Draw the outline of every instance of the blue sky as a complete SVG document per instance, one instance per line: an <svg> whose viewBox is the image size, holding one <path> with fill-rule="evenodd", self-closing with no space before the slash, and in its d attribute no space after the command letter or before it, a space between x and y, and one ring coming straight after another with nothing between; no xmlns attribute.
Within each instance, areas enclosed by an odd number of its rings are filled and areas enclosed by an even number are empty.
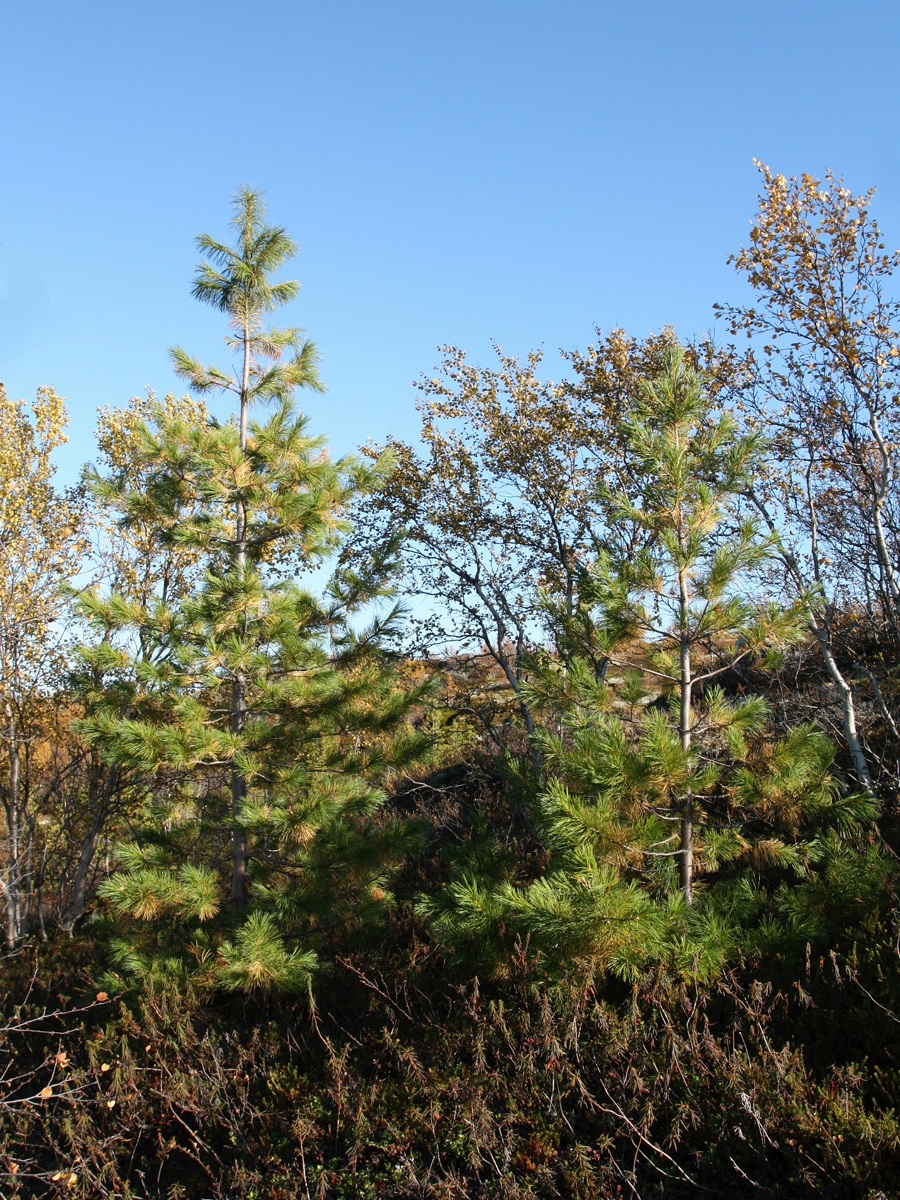
<svg viewBox="0 0 900 1200"><path fill-rule="evenodd" d="M900 165L897 154L896 52L900 15L897 3L785 0L696 2L541 0L256 0L159 0L154 4L36 2L5 6L0 55L3 183L0 200L0 375L12 395L30 397L41 383L53 384L69 400L73 440L60 459L62 480L71 481L91 451L95 411L152 387L160 393L177 387L166 353L172 343L224 366L221 317L190 299L196 233L225 234L234 187L246 182L267 192L271 214L302 246L294 271L304 288L289 317L319 343L328 395L309 399L312 422L342 452L370 438L415 435L413 379L438 363L440 343L464 345L475 361L488 361L492 338L510 352L588 345L595 324L644 335L668 322L686 336L713 327L712 303L742 296L740 282L725 261L747 235L757 189L754 156L786 175L834 168L855 190L878 186L875 211L891 245L900 244Z"/></svg>

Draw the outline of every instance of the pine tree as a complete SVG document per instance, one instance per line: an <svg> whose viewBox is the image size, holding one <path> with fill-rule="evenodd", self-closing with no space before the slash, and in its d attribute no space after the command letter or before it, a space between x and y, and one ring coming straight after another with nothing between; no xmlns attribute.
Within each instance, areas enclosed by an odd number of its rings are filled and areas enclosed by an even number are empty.
<svg viewBox="0 0 900 1200"><path fill-rule="evenodd" d="M204 235L193 294L226 314L240 366L234 376L173 349L175 369L200 393L231 392L238 404L230 419L193 422L160 405L143 432L146 486L137 493L112 478L95 486L126 527L153 514L160 538L199 552L206 569L199 588L174 604L158 594L143 602L95 592L83 596L82 612L108 634L102 646L84 653L118 654L110 704L97 706L82 728L109 763L146 779L147 802L140 836L120 851L120 869L102 890L113 911L137 922L121 954L124 965L144 971L168 957L180 972L188 946L203 978L226 987L298 987L308 978L327 930L361 922L389 900L388 874L409 843L410 829L380 816L386 778L422 749L407 720L414 697L401 686L381 647L400 615L389 598L393 548L354 572L337 571L321 598L297 579L324 562L339 545L348 505L376 482L383 466L365 468L352 458L333 461L295 406L294 393L300 386L320 391L315 346L296 329L265 328L265 315L296 297L298 284L270 279L297 249L281 228L267 225L261 196L243 189L236 198L233 247ZM131 699L122 718L123 686Z"/></svg>
<svg viewBox="0 0 900 1200"><path fill-rule="evenodd" d="M798 608L782 610L747 593L751 574L773 555L774 541L752 517L740 514L738 500L743 486L759 465L763 448L759 435L740 432L734 414L714 411L699 375L687 362L681 348L671 350L663 374L646 384L640 401L621 425L633 467L632 486L607 492L612 517L642 529L647 536L635 557L615 563L601 559L597 576L604 620L641 636L648 643L648 669L677 704L677 744L668 746L670 726L663 713L658 721L659 752L668 755L668 801L679 815L681 886L686 904L692 903L695 868L694 828L705 790L716 783L711 768L693 745L698 733L759 723L763 706L756 700L737 706L727 705L713 682L742 660L799 636Z"/></svg>
<svg viewBox="0 0 900 1200"><path fill-rule="evenodd" d="M226 314L234 333L231 343L240 356L240 376L231 377L217 368L204 366L176 346L171 353L176 371L197 393L219 390L235 393L238 404L239 449L242 457L247 454L249 409L254 402L285 400L296 386L320 389L315 346L295 329L264 329L263 315L296 298L299 288L295 281L271 283L268 277L296 253L296 247L282 228L264 225L265 212L260 195L245 189L238 194L233 227L237 236L234 248L203 234L198 240L198 247L209 256L198 269L193 290L194 297ZM231 901L238 908L246 902L247 839L239 818L246 796L246 780L238 760L233 760L231 775L233 846ZM229 555L236 582L240 588L248 579L248 552L252 535L247 525L252 500L236 477L233 485L234 529ZM247 718L247 675L239 662L231 675L231 732L240 736ZM249 627L246 612L240 620L245 636ZM281 360L286 352L291 356L285 364Z"/></svg>
<svg viewBox="0 0 900 1200"><path fill-rule="evenodd" d="M758 434L742 432L732 412L716 410L700 375L675 346L658 378L649 381L619 428L631 470L626 484L604 490L611 519L636 529L631 557L601 554L582 584L581 598L608 652L606 677L597 679L594 654L566 665L548 663L540 674L535 702L556 719L556 731L545 730L543 744L551 780L541 799L541 819L549 844L566 870L589 854L670 907L675 891L672 867L677 862L680 903L687 911L695 904L698 877L711 881L702 911L669 924L669 952L689 963L699 954L713 970L735 935L723 913L747 920L764 905L762 874L771 871L777 883L806 878L811 865L822 861L829 830L851 838L875 816L871 798L844 795L832 768L835 748L814 724L773 733L767 702L741 674L742 663L758 669L803 633L804 602L784 609L764 599L765 568L777 551L776 538L742 510L742 497L759 470L766 447Z"/></svg>
<svg viewBox="0 0 900 1200"><path fill-rule="evenodd" d="M875 815L871 797L845 797L832 770L833 746L812 724L775 734L762 695L727 693L721 684L750 659L755 666L799 635L802 609L781 610L760 598L753 576L774 551L773 539L740 512L743 487L764 449L758 437L743 434L731 414L714 410L701 378L675 348L661 376L650 382L619 428L631 468L627 485L604 490L610 518L635 528L630 557L602 553L580 581L579 610L562 631L571 652L565 659L549 655L534 671L526 698L543 723L539 736L544 772L536 790L535 827L545 855L540 871L514 870L490 880L465 867L445 892L421 903L438 939L456 953L498 968L515 938L558 969L570 961L628 976L653 961L667 961L679 974L711 975L744 943L743 926L768 921L771 931L791 925L804 906L789 888L827 866ZM576 648L586 629L590 645L580 657Z"/></svg>

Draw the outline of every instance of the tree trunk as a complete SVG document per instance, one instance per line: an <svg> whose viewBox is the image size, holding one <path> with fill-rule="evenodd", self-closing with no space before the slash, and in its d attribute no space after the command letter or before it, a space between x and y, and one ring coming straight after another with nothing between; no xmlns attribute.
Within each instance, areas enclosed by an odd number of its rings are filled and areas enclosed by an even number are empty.
<svg viewBox="0 0 900 1200"><path fill-rule="evenodd" d="M680 670L680 700L679 723L682 748L686 754L690 750L691 738L692 670L690 650L689 617L690 595L686 569L679 572L680 643L679 648ZM682 891L686 905L691 906L693 899L694 850L694 825L693 798L689 793L683 803L680 828L680 874Z"/></svg>
<svg viewBox="0 0 900 1200"><path fill-rule="evenodd" d="M232 764L231 777L232 812L232 845L233 861L231 891L231 898L234 909L243 908L246 903L246 879L248 852L247 836L240 824L246 793L246 781L242 771L236 764ZM232 733L239 734L243 731L246 717L245 683L242 677L237 677L232 686L232 696L231 729Z"/></svg>
<svg viewBox="0 0 900 1200"><path fill-rule="evenodd" d="M232 826L232 867L231 898L233 909L240 910L246 905L248 846L246 834L240 825L246 796L246 779L238 766L233 763L231 768ZM243 367L240 397L240 447L242 454L246 452L251 355L249 325L245 319L243 330ZM235 673L231 691L231 711L230 730L235 735L240 735L245 728L247 707L246 698L247 685L244 673L240 670ZM236 501L235 530L235 568L240 582L243 583L247 565L246 512L243 496L239 493ZM245 613L243 634L247 633Z"/></svg>
<svg viewBox="0 0 900 1200"><path fill-rule="evenodd" d="M24 921L22 887L22 864L20 794L20 759L17 730L12 706L7 698L4 707L6 720L9 759L8 798L6 803L8 864L3 892L6 902L6 940L9 951L15 949L24 934Z"/></svg>
<svg viewBox="0 0 900 1200"><path fill-rule="evenodd" d="M840 693L842 704L842 722L844 735L859 785L866 790L873 790L872 776L857 732L854 695L851 687L841 671L832 653L827 618L817 619L813 616L807 625L818 645L828 674ZM782 546L780 556L796 586L797 594L801 596L809 590L795 554ZM749 487L747 494L761 514L771 532L777 535L777 527L766 505L753 489ZM811 522L814 540L816 532L815 508L811 505ZM817 571L816 576L817 583L822 584Z"/></svg>
<svg viewBox="0 0 900 1200"><path fill-rule="evenodd" d="M83 838L77 867L68 905L60 923L61 928L71 935L77 922L83 917L86 907L88 886L99 840L110 814L112 799L118 785L119 775L117 770L108 771L102 787L99 787L99 766L95 765L92 770L91 791L93 798L91 823Z"/></svg>
<svg viewBox="0 0 900 1200"><path fill-rule="evenodd" d="M819 646L829 676L841 695L844 734L858 782L862 789L873 791L873 779L857 732L855 709L855 700L852 688L843 675L832 653L827 629L816 622L810 626Z"/></svg>

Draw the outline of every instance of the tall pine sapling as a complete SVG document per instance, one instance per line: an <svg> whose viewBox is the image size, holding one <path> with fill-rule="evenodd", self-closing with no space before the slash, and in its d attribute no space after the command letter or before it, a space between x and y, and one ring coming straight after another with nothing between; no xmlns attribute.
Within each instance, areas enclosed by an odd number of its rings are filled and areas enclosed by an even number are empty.
<svg viewBox="0 0 900 1200"><path fill-rule="evenodd" d="M602 554L582 587L582 601L603 633L610 665L600 681L588 660L549 666L539 674L534 703L556 718L557 733L544 735L545 758L553 779L542 800L543 824L558 857L571 858L583 844L662 900L671 893L668 864L677 861L681 900L688 911L695 902L698 875L705 874L737 903L734 884L742 879L745 916L761 903L760 872L770 869L804 879L813 864L823 862L830 831L850 842L875 813L870 798L844 795L832 771L834 749L816 726L804 725L773 736L766 701L749 688L729 697L721 685L749 659L756 667L803 632L804 603L785 609L764 600L760 571L778 550L775 537L742 511L741 497L758 470L765 448L758 436L742 433L733 414L715 410L700 376L675 347L662 374L650 382L620 428L631 466L627 484L604 491L611 518L638 528L635 554L617 559ZM691 952L707 953L716 937L727 940L713 899L691 924L708 927Z"/></svg>
<svg viewBox="0 0 900 1200"><path fill-rule="evenodd" d="M642 528L647 537L638 553L628 561L601 564L599 576L615 577L615 587L605 589L604 619L634 632L646 642L648 670L671 695L677 708L678 761L671 764L669 799L680 820L680 883L686 905L692 904L695 872L695 823L702 814L704 792L717 784L717 772L693 744L698 734L758 724L762 706L756 701L728 706L713 682L742 660L799 636L798 610L766 604L747 593L749 576L773 554L774 542L751 517L738 512L737 497L758 466L764 448L758 435L742 433L732 413L714 411L699 376L678 347L669 352L663 374L646 384L640 399L621 427L634 469L628 486L607 492L612 517ZM666 741L665 723L660 723L658 737Z"/></svg>
<svg viewBox="0 0 900 1200"><path fill-rule="evenodd" d="M198 239L198 248L208 256L198 269L193 288L194 297L226 314L234 333L229 343L239 355L240 374L231 376L213 366L206 367L177 347L171 352L175 370L197 393L219 390L233 393L238 401L239 451L245 456L248 445L248 419L251 406L259 401L282 402L299 386L320 390L315 347L297 328L265 329L263 322L265 315L296 298L300 288L296 281L270 282L270 275L296 254L297 247L280 227L265 226L265 207L260 195L244 188L238 195L232 226L237 236L233 248L203 234ZM231 792L232 796L233 852L231 898L237 908L246 902L247 839L239 818L246 795L246 781L238 762L232 762ZM230 556L238 582L245 578L249 561L248 497L238 481L234 489L234 533ZM247 718L247 677L239 664L231 680L231 731L240 736ZM246 637L248 625L244 616L241 630Z"/></svg>
<svg viewBox="0 0 900 1200"><path fill-rule="evenodd" d="M389 774L422 751L407 719L414 696L403 688L380 646L396 626L398 610L389 602L392 547L361 569L336 573L321 599L296 579L325 561L339 544L348 505L377 481L381 466L364 468L354 459L331 460L320 438L310 437L292 398L297 387L319 388L315 347L295 329L265 329L264 315L295 298L298 285L270 277L296 250L281 228L267 226L261 196L245 189L236 197L233 247L203 236L198 243L208 257L198 269L193 293L226 313L240 366L234 376L173 350L175 367L199 393L232 392L238 408L228 421L191 422L160 407L143 438L149 467L142 493L105 483L105 501L117 507L124 525L157 511L159 536L199 552L206 568L200 588L175 604L156 596L144 604L91 592L83 601L84 614L113 632L124 655L129 640L157 646L155 654L123 661L135 698L126 719L114 705L96 710L83 727L109 764L142 772L148 786L142 835L121 851L122 868L103 889L112 909L135 920L137 931L121 954L126 965L143 970L167 957L182 971L185 947L207 981L229 987L299 987L314 965L316 948L335 930L373 914L388 900L388 874L409 843L410 829L379 815ZM255 420L252 412L265 404L270 414Z"/></svg>

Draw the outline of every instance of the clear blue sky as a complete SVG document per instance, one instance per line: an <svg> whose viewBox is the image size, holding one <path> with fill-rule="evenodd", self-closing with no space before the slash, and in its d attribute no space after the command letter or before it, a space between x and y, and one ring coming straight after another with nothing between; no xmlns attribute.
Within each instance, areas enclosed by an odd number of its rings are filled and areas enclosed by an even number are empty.
<svg viewBox="0 0 900 1200"><path fill-rule="evenodd" d="M158 0L155 4L39 0L4 6L0 66L3 180L0 201L0 376L17 398L48 382L69 399L73 441L60 462L66 482L91 455L94 411L152 387L160 393L176 388L166 357L171 343L225 365L221 318L190 299L196 233L225 234L234 187L246 182L267 192L271 216L302 244L295 271L304 289L289 319L305 327L320 345L328 394L309 402L313 423L341 452L366 439L415 435L413 378L437 364L439 343L462 344L477 361L488 361L491 338L511 352L587 345L595 323L643 335L669 322L686 336L713 326L711 303L743 294L726 260L746 236L757 190L754 156L786 175L834 168L855 190L877 185L876 212L892 246L900 242L896 47L900 41L900 7L895 2L624 0L255 0Z"/></svg>

